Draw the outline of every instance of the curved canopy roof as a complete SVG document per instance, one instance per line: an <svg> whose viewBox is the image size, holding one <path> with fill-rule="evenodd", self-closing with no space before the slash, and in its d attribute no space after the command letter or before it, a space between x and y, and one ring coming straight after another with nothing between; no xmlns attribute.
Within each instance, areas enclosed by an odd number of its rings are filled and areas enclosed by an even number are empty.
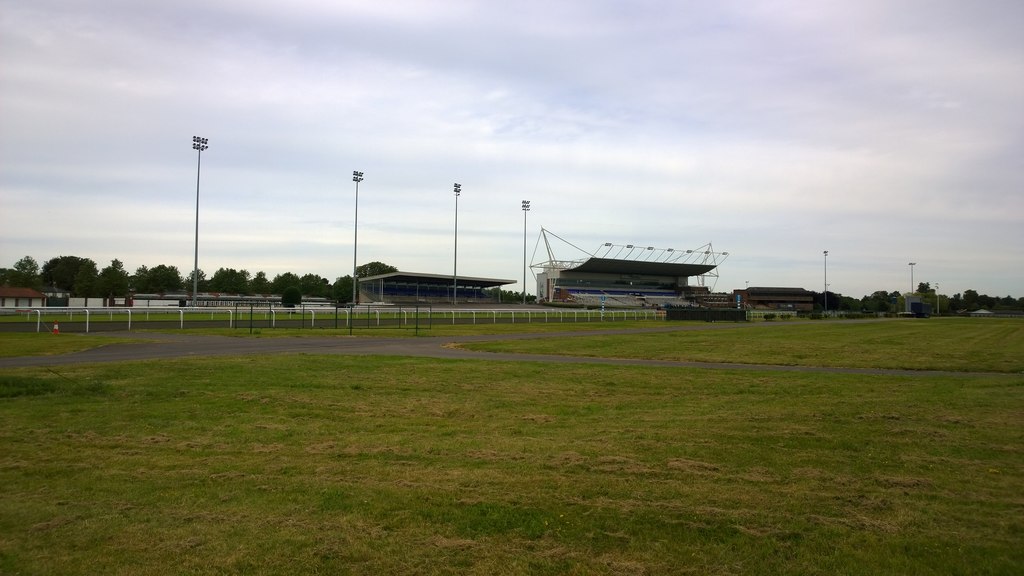
<svg viewBox="0 0 1024 576"><path fill-rule="evenodd" d="M685 277L691 277L706 274L715 268L715 264L692 264L611 259L607 258L590 258L581 264L567 271L606 274L628 274L658 276Z"/></svg>

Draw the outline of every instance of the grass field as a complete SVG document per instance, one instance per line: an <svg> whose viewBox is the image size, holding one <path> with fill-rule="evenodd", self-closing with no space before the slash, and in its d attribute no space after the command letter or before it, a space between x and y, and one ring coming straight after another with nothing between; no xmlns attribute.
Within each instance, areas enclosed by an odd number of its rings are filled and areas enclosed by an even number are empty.
<svg viewBox="0 0 1024 576"><path fill-rule="evenodd" d="M727 325L722 329L707 331L681 331L670 334L622 335L600 335L562 340L555 346L545 340L522 340L467 344L466 348L491 351L570 355L577 356L786 365L1023 373L1024 369L1024 321L1012 319L992 319L948 318L923 321L899 320L876 322L795 322L778 325Z"/></svg>
<svg viewBox="0 0 1024 576"><path fill-rule="evenodd" d="M0 370L0 574L837 574L1014 574L1024 565L1024 378L1021 374L895 376L715 370L374 357L293 355ZM945 355L966 332L992 349L986 365L1011 368L1020 356L1019 333L1001 323L958 324L945 321L921 333L898 333L896 340L924 339L919 349ZM800 342L844 338L834 322L806 326L699 331L691 337L734 346L733 362L760 353L739 343L772 332ZM603 353L678 347L675 333L620 340ZM855 330L845 347L820 353L823 366L866 334ZM560 353L576 339L534 341ZM784 350L776 358L788 364L816 361ZM924 324L892 322L892 330Z"/></svg>

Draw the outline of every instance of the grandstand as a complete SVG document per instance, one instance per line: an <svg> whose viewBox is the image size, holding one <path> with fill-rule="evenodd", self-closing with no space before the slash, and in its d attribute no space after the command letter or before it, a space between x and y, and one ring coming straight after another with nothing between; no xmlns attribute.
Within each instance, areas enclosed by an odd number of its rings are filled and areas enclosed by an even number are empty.
<svg viewBox="0 0 1024 576"><path fill-rule="evenodd" d="M801 312L811 312L814 307L814 294L804 288L784 287L750 287L740 290L734 290L734 293L747 309L774 310L791 310Z"/></svg>
<svg viewBox="0 0 1024 576"><path fill-rule="evenodd" d="M359 302L369 302L395 304L430 303L485 304L498 302L491 289L516 282L513 280L471 277L457 277L441 275L399 271L359 279Z"/></svg>
<svg viewBox="0 0 1024 576"><path fill-rule="evenodd" d="M546 261L533 263L531 267L536 274L538 301L593 306L618 307L694 307L712 305L711 301L717 296L706 284L707 277L717 279L716 267L728 256L728 252L715 252L709 242L697 249L678 250L671 248L661 249L651 246L603 244L595 252L588 252L575 246L542 227L541 235L548 257ZM556 257L551 242L552 237L580 252L584 257L572 260L563 260ZM695 286L688 283L692 277L696 279Z"/></svg>

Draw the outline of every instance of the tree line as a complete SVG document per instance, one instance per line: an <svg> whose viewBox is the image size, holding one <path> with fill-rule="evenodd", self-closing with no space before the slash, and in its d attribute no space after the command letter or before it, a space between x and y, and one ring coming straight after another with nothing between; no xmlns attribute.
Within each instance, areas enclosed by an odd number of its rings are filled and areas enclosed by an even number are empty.
<svg viewBox="0 0 1024 576"><path fill-rule="evenodd" d="M101 270L92 259L75 256L58 256L46 261L41 267L32 256L25 256L16 262L12 268L0 268L0 285L38 289L51 288L66 290L74 297L122 298L134 294L170 294L191 293L194 283L192 270L185 276L173 265L140 266L132 273L128 272L120 260L115 259ZM209 279L202 270L198 270L198 291L245 295L280 295L291 289L296 289L304 297L330 298L340 302L352 302L352 275L337 277L334 282L315 274L300 275L290 272L278 274L271 280L263 270L253 274L244 269L220 268ZM395 267L376 261L356 267L356 275L363 277L399 271Z"/></svg>
<svg viewBox="0 0 1024 576"><path fill-rule="evenodd" d="M162 294L191 293L193 285L193 271L184 276L174 265L140 266L132 274L125 270L122 261L115 259L101 270L92 259L75 256L60 256L49 259L41 267L32 256L25 256L9 268L0 268L0 285L41 289L48 287L68 290L73 297L121 298L134 294ZM300 275L290 272L281 273L270 279L263 270L253 274L244 269L220 268L208 278L202 270L198 271L198 291L246 295L283 295L287 289L295 289L304 297L328 298L340 302L352 302L352 275L337 277L334 282L315 274ZM927 281L918 284L916 295L934 304L937 298L940 311L950 311L988 309L993 310L1024 310L1024 298L989 296L970 289L951 295L938 294ZM858 299L833 292L814 292L815 308L847 311L886 312L903 309L904 295L896 291L881 290ZM357 266L356 273L360 278L399 271L396 267L376 261ZM502 301L518 301L523 293L501 290ZM527 295L530 302L535 298Z"/></svg>
<svg viewBox="0 0 1024 576"><path fill-rule="evenodd" d="M970 289L951 295L940 294L929 282L921 282L913 295L932 305L934 310L937 304L940 312L984 309L993 310L1024 310L1024 297L1016 298L1009 296L1002 297L979 294L976 290ZM832 292L822 293L814 291L814 307L821 310L827 302L827 310L874 312L887 312L900 311L904 309L905 295L897 291L882 291L874 292L859 299Z"/></svg>

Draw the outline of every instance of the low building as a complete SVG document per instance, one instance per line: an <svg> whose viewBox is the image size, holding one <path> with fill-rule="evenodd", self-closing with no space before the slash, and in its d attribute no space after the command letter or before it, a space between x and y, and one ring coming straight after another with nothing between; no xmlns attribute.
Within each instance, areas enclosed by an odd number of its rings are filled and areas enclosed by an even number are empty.
<svg viewBox="0 0 1024 576"><path fill-rule="evenodd" d="M814 294L804 288L782 287L747 287L749 288L734 291L738 303L749 309L778 310L786 310L807 312L814 311Z"/></svg>
<svg viewBox="0 0 1024 576"><path fill-rule="evenodd" d="M44 307L46 304L46 295L34 289L17 287L0 286L0 308L11 308L15 309L36 308Z"/></svg>

